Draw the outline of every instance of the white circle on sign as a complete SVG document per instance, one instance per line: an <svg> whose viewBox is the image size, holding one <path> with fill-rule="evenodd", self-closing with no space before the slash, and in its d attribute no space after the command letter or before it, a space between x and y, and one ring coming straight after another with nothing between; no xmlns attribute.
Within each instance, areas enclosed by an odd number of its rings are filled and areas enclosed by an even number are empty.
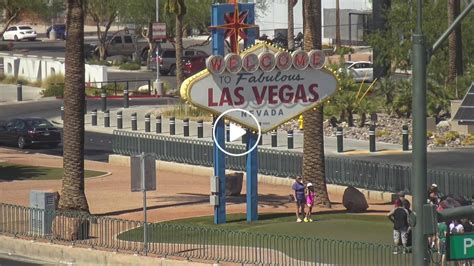
<svg viewBox="0 0 474 266"><path fill-rule="evenodd" d="M210 55L206 60L206 66L209 72L210 72L213 74L221 74L224 72L225 68L225 63L224 58L220 55Z"/></svg>
<svg viewBox="0 0 474 266"><path fill-rule="evenodd" d="M251 53L243 56L242 61L242 68L247 72L252 73L256 71L259 67L259 59L257 55L252 53Z"/></svg>
<svg viewBox="0 0 474 266"><path fill-rule="evenodd" d="M259 55L259 63L261 70L265 72L269 72L273 70L275 67L275 56L273 53L269 52L264 52L260 54Z"/></svg>
<svg viewBox="0 0 474 266"><path fill-rule="evenodd" d="M235 157L242 156L244 156L248 154L255 149L260 141L261 137L261 128L259 123L257 119L253 114L246 110L238 108L233 108L235 109L230 109L225 111L217 117L216 122L223 118L223 116L231 112L243 112L249 115L253 118L256 123L258 128L258 136L256 141L254 145L248 150L242 153L231 153L222 148L216 140L216 134L215 136L216 128L214 125L212 131L214 144L218 147L219 151L220 150L227 155Z"/></svg>
<svg viewBox="0 0 474 266"><path fill-rule="evenodd" d="M289 52L285 51L280 51L275 54L276 66L279 70L284 71L286 71L290 69L293 63L292 60L292 58Z"/></svg>
<svg viewBox="0 0 474 266"><path fill-rule="evenodd" d="M314 69L320 69L324 66L325 62L325 57L326 59L324 52L321 50L312 50L308 53L309 59L309 65Z"/></svg>
<svg viewBox="0 0 474 266"><path fill-rule="evenodd" d="M292 53L293 61L293 66L298 70L304 70L308 67L309 63L309 57L307 53L301 50L297 50Z"/></svg>
<svg viewBox="0 0 474 266"><path fill-rule="evenodd" d="M242 68L242 61L241 57L238 54L234 53L230 53L225 56L225 66L228 72L235 74L239 72Z"/></svg>

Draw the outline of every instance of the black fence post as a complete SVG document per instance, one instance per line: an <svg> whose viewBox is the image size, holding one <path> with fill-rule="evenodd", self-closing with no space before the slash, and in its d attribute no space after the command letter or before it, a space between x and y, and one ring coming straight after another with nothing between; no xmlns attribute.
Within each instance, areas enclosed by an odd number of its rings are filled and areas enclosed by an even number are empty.
<svg viewBox="0 0 474 266"><path fill-rule="evenodd" d="M123 118L122 111L118 111L117 114L117 127L118 129L122 129L123 127Z"/></svg>
<svg viewBox="0 0 474 266"><path fill-rule="evenodd" d="M343 128L341 127L337 127L336 135L337 139L337 151L338 153L342 153L344 151L343 144Z"/></svg>
<svg viewBox="0 0 474 266"><path fill-rule="evenodd" d="M61 109L61 120L64 120L64 106L61 106L60 111Z"/></svg>
<svg viewBox="0 0 474 266"><path fill-rule="evenodd" d="M114 94L116 97L117 93L117 81L114 81Z"/></svg>
<svg viewBox="0 0 474 266"><path fill-rule="evenodd" d="M92 110L91 116L92 122L91 120L92 126L97 126L97 109L93 109L95 110Z"/></svg>
<svg viewBox="0 0 474 266"><path fill-rule="evenodd" d="M18 102L22 101L22 85L23 84L19 83L17 85L17 100Z"/></svg>
<svg viewBox="0 0 474 266"><path fill-rule="evenodd" d="M170 117L169 120L169 127L170 135L175 135L175 117Z"/></svg>
<svg viewBox="0 0 474 266"><path fill-rule="evenodd" d="M151 122L150 115L149 113L145 115L145 132L150 132L151 130Z"/></svg>
<svg viewBox="0 0 474 266"><path fill-rule="evenodd" d="M198 120L197 123L197 137L199 138L203 138L203 120Z"/></svg>
<svg viewBox="0 0 474 266"><path fill-rule="evenodd" d="M183 131L184 137L189 137L189 118L185 118L183 121Z"/></svg>
<svg viewBox="0 0 474 266"><path fill-rule="evenodd" d="M230 142L230 123L228 122L226 123L225 124L225 130L226 138L226 142Z"/></svg>
<svg viewBox="0 0 474 266"><path fill-rule="evenodd" d="M369 144L370 152L376 152L376 139L375 132L376 128L375 125L371 125L369 131Z"/></svg>
<svg viewBox="0 0 474 266"><path fill-rule="evenodd" d="M132 129L133 131L137 131L138 127L137 126L137 113L132 113L131 115L131 119Z"/></svg>
<svg viewBox="0 0 474 266"><path fill-rule="evenodd" d="M129 108L129 93L128 89L125 89L123 92L124 101L123 103L123 107L125 108Z"/></svg>
<svg viewBox="0 0 474 266"><path fill-rule="evenodd" d="M409 149L409 135L408 126L403 124L402 131L403 151L408 151Z"/></svg>
<svg viewBox="0 0 474 266"><path fill-rule="evenodd" d="M271 132L271 147L277 147L278 143L277 145L277 130L275 130Z"/></svg>
<svg viewBox="0 0 474 266"><path fill-rule="evenodd" d="M160 115L159 114L156 118L156 128L155 132L159 134L162 133L162 116Z"/></svg>
<svg viewBox="0 0 474 266"><path fill-rule="evenodd" d="M102 112L105 112L107 109L107 97L106 90L104 89L102 89L102 91L100 95L101 99L101 108Z"/></svg>
<svg viewBox="0 0 474 266"><path fill-rule="evenodd" d="M110 111L108 110L107 109L104 113L104 127L110 127Z"/></svg>
<svg viewBox="0 0 474 266"><path fill-rule="evenodd" d="M287 139L288 145L288 149L293 149L294 147L294 137L293 130L289 130L287 133Z"/></svg>

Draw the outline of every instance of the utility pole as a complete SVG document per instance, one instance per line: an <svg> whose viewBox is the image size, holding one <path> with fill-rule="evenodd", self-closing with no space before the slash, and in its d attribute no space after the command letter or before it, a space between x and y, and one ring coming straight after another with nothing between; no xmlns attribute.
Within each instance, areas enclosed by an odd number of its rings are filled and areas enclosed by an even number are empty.
<svg viewBox="0 0 474 266"><path fill-rule="evenodd" d="M159 63L160 65L159 59L160 41L156 41L156 81L155 92L160 96L162 96L163 92L162 86L162 82L160 80L160 68ZM156 0L156 21L154 22L159 22L159 0Z"/></svg>
<svg viewBox="0 0 474 266"><path fill-rule="evenodd" d="M428 61L432 54L441 46L442 42L447 39L449 35L464 18L474 7L474 0L471 0L467 6L435 43L432 47L428 47L422 28L422 14L423 0L417 0L417 18L416 29L413 35L413 63L412 67L413 79L413 129L412 180L414 209L416 217L413 233L413 257L412 265L422 266L429 265L429 258L427 241L423 226L426 222L427 217L422 214L426 199L427 179L427 155L426 136L427 132L426 125L426 72Z"/></svg>

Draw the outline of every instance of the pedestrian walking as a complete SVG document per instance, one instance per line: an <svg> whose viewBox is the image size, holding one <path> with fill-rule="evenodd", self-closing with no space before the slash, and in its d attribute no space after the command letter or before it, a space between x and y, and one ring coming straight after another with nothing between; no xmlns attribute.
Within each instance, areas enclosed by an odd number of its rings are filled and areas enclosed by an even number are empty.
<svg viewBox="0 0 474 266"><path fill-rule="evenodd" d="M314 206L315 193L314 188L312 183L308 183L307 185L306 204L308 208L308 210L304 219L304 222L313 222L312 217L311 219L313 204Z"/></svg>
<svg viewBox="0 0 474 266"><path fill-rule="evenodd" d="M299 223L304 221L300 218L305 216L305 186L303 182L303 178L300 176L296 178L296 180L292 186L293 191L294 189L296 204L296 214L297 220L295 220Z"/></svg>
<svg viewBox="0 0 474 266"><path fill-rule="evenodd" d="M400 254L400 241L402 246L402 252L404 255L407 251L408 237L409 226L408 219L408 211L403 207L400 199L395 200L395 208L386 215L393 223L393 239L396 247L392 254Z"/></svg>
<svg viewBox="0 0 474 266"><path fill-rule="evenodd" d="M438 223L438 234L437 238L438 240L438 249L442 257L441 264L443 266L447 265L446 264L446 239L448 228L445 222L440 222L442 223Z"/></svg>

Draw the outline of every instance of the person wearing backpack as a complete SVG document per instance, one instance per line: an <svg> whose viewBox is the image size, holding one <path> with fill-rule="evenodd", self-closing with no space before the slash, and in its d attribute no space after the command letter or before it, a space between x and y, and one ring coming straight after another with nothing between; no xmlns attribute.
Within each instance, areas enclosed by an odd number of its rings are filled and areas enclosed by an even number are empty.
<svg viewBox="0 0 474 266"><path fill-rule="evenodd" d="M409 228L408 218L409 214L407 210L402 206L402 203L398 198L395 202L395 208L386 215L393 223L393 239L396 247L392 254L400 254L400 239L402 246L402 252L404 255L407 251Z"/></svg>

